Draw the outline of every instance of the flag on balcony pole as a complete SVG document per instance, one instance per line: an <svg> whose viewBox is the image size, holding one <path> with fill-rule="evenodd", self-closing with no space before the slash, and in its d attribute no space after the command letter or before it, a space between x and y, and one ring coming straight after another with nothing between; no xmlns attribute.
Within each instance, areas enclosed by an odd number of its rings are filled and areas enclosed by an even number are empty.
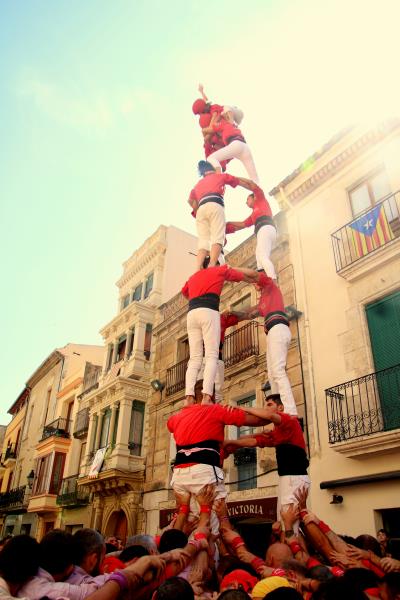
<svg viewBox="0 0 400 600"><path fill-rule="evenodd" d="M355 253L358 258L362 257L368 254L374 250L384 245L395 237L387 220L383 204L376 206L371 210L364 214L349 225L351 232Z"/></svg>

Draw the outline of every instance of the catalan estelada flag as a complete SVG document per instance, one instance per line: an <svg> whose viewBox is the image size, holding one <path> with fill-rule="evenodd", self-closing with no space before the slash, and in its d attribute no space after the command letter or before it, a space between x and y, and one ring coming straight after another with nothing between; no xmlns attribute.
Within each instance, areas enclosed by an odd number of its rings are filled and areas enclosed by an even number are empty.
<svg viewBox="0 0 400 600"><path fill-rule="evenodd" d="M383 204L379 204L349 225L351 232L355 253L357 257L361 257L384 245L395 237L388 222Z"/></svg>

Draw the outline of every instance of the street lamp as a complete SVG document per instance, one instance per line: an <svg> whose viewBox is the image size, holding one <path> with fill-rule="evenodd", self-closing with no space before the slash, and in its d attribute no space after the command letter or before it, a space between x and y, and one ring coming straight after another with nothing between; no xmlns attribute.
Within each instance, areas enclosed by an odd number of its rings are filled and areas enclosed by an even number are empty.
<svg viewBox="0 0 400 600"><path fill-rule="evenodd" d="M35 477L33 469L32 469L30 473L28 474L27 479L29 489L32 489L33 485L34 477Z"/></svg>

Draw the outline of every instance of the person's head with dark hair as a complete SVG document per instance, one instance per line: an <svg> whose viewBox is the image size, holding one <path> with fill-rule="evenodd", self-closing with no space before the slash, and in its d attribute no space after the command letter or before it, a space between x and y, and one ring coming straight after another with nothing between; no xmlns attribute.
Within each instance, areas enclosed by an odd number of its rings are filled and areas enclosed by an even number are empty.
<svg viewBox="0 0 400 600"><path fill-rule="evenodd" d="M114 545L107 542L106 544L105 542L105 553L107 554L117 552L117 551Z"/></svg>
<svg viewBox="0 0 400 600"><path fill-rule="evenodd" d="M249 208L253 208L255 203L255 198L254 193L250 193L247 198L246 203Z"/></svg>
<svg viewBox="0 0 400 600"><path fill-rule="evenodd" d="M39 545L39 563L42 568L52 575L55 581L63 581L72 573L74 562L74 547L72 534L60 529L54 529L44 536Z"/></svg>
<svg viewBox="0 0 400 600"><path fill-rule="evenodd" d="M16 596L18 591L22 586L26 582L37 573L39 566L39 544L35 539L27 535L18 535L9 540L0 553L0 575L6 581L9 586L11 595Z"/></svg>
<svg viewBox="0 0 400 600"><path fill-rule="evenodd" d="M274 403L278 411L283 410L284 406L279 393L272 393L274 394L269 394L265 399L267 406L272 403Z"/></svg>
<svg viewBox="0 0 400 600"><path fill-rule="evenodd" d="M200 160L198 163L198 171L200 176L203 177L207 174L210 173L215 173L215 169L213 165L207 161L205 160Z"/></svg>
<svg viewBox="0 0 400 600"><path fill-rule="evenodd" d="M344 580L344 576L339 578L334 577L334 578L323 583L322 583L317 591L313 593L312 599L314 600L368 600L367 594L354 587Z"/></svg>
<svg viewBox="0 0 400 600"><path fill-rule="evenodd" d="M342 540L348 544L352 545L356 545L356 540L354 537L345 535L339 535L339 536Z"/></svg>
<svg viewBox="0 0 400 600"><path fill-rule="evenodd" d="M180 600L194 600L194 593L193 589L189 583L184 579L180 577L171 577L165 581L159 586L157 590L153 595L153 600L176 600L177 597Z"/></svg>
<svg viewBox="0 0 400 600"><path fill-rule="evenodd" d="M333 578L334 576L331 570L326 566L321 564L310 568L308 571L308 577L312 579L319 580L317 581L323 582L327 581Z"/></svg>
<svg viewBox="0 0 400 600"><path fill-rule="evenodd" d="M176 548L184 548L188 542L188 537L181 530L175 529L170 529L163 532L160 539L159 550L160 554Z"/></svg>
<svg viewBox="0 0 400 600"><path fill-rule="evenodd" d="M203 269L207 269L210 263L210 255L208 255L204 258L202 266ZM219 259L216 264L216 266L219 266L220 264Z"/></svg>
<svg viewBox="0 0 400 600"><path fill-rule="evenodd" d="M96 576L99 572L100 565L104 558L106 549L103 536L94 529L84 528L75 532L73 536L74 558L74 564L80 567L89 574Z"/></svg>
<svg viewBox="0 0 400 600"><path fill-rule="evenodd" d="M371 551L379 557L382 557L381 547L377 539L370 535L366 534L362 534L357 537L355 541L355 544L358 548Z"/></svg>
<svg viewBox="0 0 400 600"><path fill-rule="evenodd" d="M132 545L122 550L119 556L119 559L126 564L136 559L149 555L149 551L141 545Z"/></svg>
<svg viewBox="0 0 400 600"><path fill-rule="evenodd" d="M288 559L283 562L282 567L286 572L290 579L294 579L299 576L302 578L306 578L308 574L308 570L304 564L297 560L293 559Z"/></svg>
<svg viewBox="0 0 400 600"><path fill-rule="evenodd" d="M268 593L264 598L268 600L303 600L302 594L297 591L293 588L287 587L282 587Z"/></svg>
<svg viewBox="0 0 400 600"><path fill-rule="evenodd" d="M385 575L381 581L380 587L381 591L381 596L382 600L400 600L400 572L394 572L385 574Z"/></svg>
<svg viewBox="0 0 400 600"><path fill-rule="evenodd" d="M347 570L341 578L348 586L363 592L369 588L373 588L377 587L379 580L376 574L372 571L368 569L360 568L352 568Z"/></svg>
<svg viewBox="0 0 400 600"><path fill-rule="evenodd" d="M249 600L251 597L244 590L238 589L226 589L219 595L217 600Z"/></svg>

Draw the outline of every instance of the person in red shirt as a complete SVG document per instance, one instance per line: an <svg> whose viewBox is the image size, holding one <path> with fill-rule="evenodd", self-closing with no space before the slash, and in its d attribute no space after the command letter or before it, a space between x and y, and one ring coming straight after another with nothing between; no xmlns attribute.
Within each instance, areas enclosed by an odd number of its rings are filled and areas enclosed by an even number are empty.
<svg viewBox="0 0 400 600"><path fill-rule="evenodd" d="M265 409L247 408L242 409L249 415L256 416L274 424L274 429L249 436L243 436L236 440L225 439L223 446L225 457L240 447L275 447L279 479L278 490L278 516L281 508L298 502L294 493L301 488L309 488L310 481L306 471L309 465L303 433L297 416L289 415L284 412L284 406L279 394L270 394L265 401Z"/></svg>
<svg viewBox="0 0 400 600"><path fill-rule="evenodd" d="M209 404L198 403L184 406L180 411L169 418L167 424L169 431L173 434L176 445L176 455L171 483L174 490L178 493L189 492L195 496L203 486L209 484L216 484L216 499L226 497L227 493L224 484L224 475L221 465L221 448L224 437L224 430L226 425L235 425L239 427L243 425L264 425L265 421L256 416L248 414L240 408L224 407L218 404L209 403ZM211 525L214 533L218 532L218 520L215 514L211 514ZM197 502L191 501L191 512L198 513Z"/></svg>
<svg viewBox="0 0 400 600"><path fill-rule="evenodd" d="M291 386L286 371L287 355L291 339L291 335L288 317L285 311L284 303L282 294L279 288L273 280L269 278L260 286L261 292L260 299L257 307L248 311L251 317L261 316L264 317L264 330L266 334L266 355L268 378L271 388L273 394L279 393L283 403L285 412L291 415L297 415L297 409Z"/></svg>
<svg viewBox="0 0 400 600"><path fill-rule="evenodd" d="M267 280L265 274L247 268L233 269L226 265L222 266L208 267L208 259L204 260L203 269L191 276L182 289L182 294L189 299L189 305L187 319L187 326L190 356L187 367L185 388L186 398L189 403L194 400L194 388L203 362L203 344L204 351L203 401L208 404L213 396L218 360L218 352L220 340L221 328L219 308L220 295L225 281L230 281L266 284Z"/></svg>
<svg viewBox="0 0 400 600"><path fill-rule="evenodd" d="M261 188L253 183L252 192L247 198L247 206L252 209L252 214L243 221L226 223L226 233L231 233L254 225L254 232L257 238L256 253L257 270L264 270L268 277L276 280L276 274L275 269L270 257L271 252L275 244L276 238L276 230L272 216L271 208Z"/></svg>
<svg viewBox="0 0 400 600"><path fill-rule="evenodd" d="M241 131L237 126L230 113L220 114L213 112L209 127L203 128L203 136L208 136L217 133L221 136L224 147L216 151L209 155L208 160L217 170L221 171L221 166L220 161L236 158L241 161L250 179L258 184L259 180L252 154Z"/></svg>
<svg viewBox="0 0 400 600"><path fill-rule="evenodd" d="M196 217L196 224L198 236L198 246L197 265L200 270L204 260L208 253L210 253L210 266L216 265L225 241L225 227L224 194L226 185L233 187L240 186L250 189L251 182L242 178L240 182L238 178L228 174L216 173L214 167L206 161L200 161L198 164L199 173L202 177L191 192L188 201Z"/></svg>

